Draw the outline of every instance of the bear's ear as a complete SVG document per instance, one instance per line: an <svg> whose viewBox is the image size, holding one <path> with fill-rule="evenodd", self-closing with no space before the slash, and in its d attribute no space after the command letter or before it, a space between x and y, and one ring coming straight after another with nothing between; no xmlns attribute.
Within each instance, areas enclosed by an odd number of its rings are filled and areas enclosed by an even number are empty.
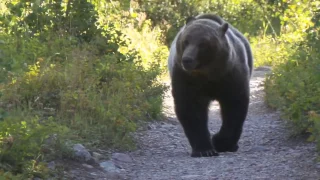
<svg viewBox="0 0 320 180"><path fill-rule="evenodd" d="M193 17L187 17L186 22L185 20L185 24L187 24L195 20L197 18Z"/></svg>
<svg viewBox="0 0 320 180"><path fill-rule="evenodd" d="M228 23L225 23L221 25L220 28L221 31L223 35L226 33L229 27Z"/></svg>

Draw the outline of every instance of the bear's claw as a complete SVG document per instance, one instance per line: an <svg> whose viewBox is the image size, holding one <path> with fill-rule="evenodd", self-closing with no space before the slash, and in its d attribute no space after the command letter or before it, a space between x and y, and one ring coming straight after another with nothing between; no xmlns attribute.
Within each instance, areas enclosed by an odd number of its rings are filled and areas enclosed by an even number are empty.
<svg viewBox="0 0 320 180"><path fill-rule="evenodd" d="M191 157L206 157L219 156L219 155L216 150L212 149L213 150L201 151L192 151Z"/></svg>

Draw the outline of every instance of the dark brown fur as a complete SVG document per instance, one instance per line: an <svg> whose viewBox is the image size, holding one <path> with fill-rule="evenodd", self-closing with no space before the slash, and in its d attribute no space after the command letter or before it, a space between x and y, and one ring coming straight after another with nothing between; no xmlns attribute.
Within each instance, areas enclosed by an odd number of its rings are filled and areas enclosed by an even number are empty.
<svg viewBox="0 0 320 180"><path fill-rule="evenodd" d="M217 156L219 152L231 151L232 152L237 151L238 147L237 143L242 133L242 127L246 117L249 103L249 81L252 70L252 58L250 45L240 32L216 15L208 14L198 16L194 18L188 18L185 28L178 33L170 49L169 66L172 84L172 93L174 100L175 110L177 117L184 129L186 135L192 148L192 157L209 156ZM208 128L208 109L210 102L215 100L219 101L223 122L220 131L211 138Z"/></svg>

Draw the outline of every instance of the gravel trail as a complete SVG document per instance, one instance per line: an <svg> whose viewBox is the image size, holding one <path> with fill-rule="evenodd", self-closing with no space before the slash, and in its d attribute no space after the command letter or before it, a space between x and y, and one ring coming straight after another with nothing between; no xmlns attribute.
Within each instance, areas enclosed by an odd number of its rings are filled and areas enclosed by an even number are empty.
<svg viewBox="0 0 320 180"><path fill-rule="evenodd" d="M139 149L129 154L134 161L126 166L127 179L134 180L232 180L250 180L254 179L265 180L269 179L276 180L315 180L320 179L320 164L316 162L316 158L315 143L306 143L303 139L292 138L284 121L280 119L280 116L278 112L268 109L264 103L263 83L265 74L269 71L268 68L258 68L254 72L251 82L251 101L247 118L244 127L242 136L239 142L239 150L235 153L222 153L217 157L212 157L194 158L190 157L191 149L185 136L182 128L177 120L173 110L173 100L169 90L168 92L166 102L168 121L149 123L147 131L141 131L136 134L138 139ZM210 106L209 125L211 133L217 132L220 127L221 121L219 107L216 102Z"/></svg>

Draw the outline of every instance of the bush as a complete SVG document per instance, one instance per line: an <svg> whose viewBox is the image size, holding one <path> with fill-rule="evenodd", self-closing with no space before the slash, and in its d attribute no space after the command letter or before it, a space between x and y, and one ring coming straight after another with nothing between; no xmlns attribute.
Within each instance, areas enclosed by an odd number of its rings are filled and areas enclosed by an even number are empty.
<svg viewBox="0 0 320 180"><path fill-rule="evenodd" d="M36 63L28 65L25 72L13 73L1 84L0 95L0 103L3 107L0 117L4 121L0 129L4 140L12 136L19 146L15 146L16 151L2 151L5 166L0 168L13 173L32 174L47 173L45 166L38 170L33 168L41 168L35 165L41 156L41 150L43 139L54 132L54 126L61 127L69 127L71 135L68 139L79 141L91 147L129 149L135 148L131 133L135 131L139 122L161 118L163 95L167 88L157 80L163 72L160 66L162 61L161 49L156 49L153 56L158 62L150 62L148 68L144 68L140 53L133 49L125 52L116 51L126 45L120 40L114 39L108 43L108 39L98 41L77 45L70 44L66 49L62 49L58 44L67 44L68 39L60 39L46 42L53 47L59 47L52 51L53 56L45 49L40 56L32 52L32 47L26 55L14 53L14 50L4 52L11 55L4 58L7 62L18 57L23 61L22 57L29 58L28 54L33 54ZM39 119L53 118L52 120L45 120L49 125L38 125ZM36 41L26 41L25 45L38 43ZM17 114L17 115L8 119L7 114ZM101 51L103 46L107 46L106 51ZM31 115L25 117L24 112ZM63 136L62 132L56 133ZM9 70L2 73L10 73ZM66 52L67 48L71 52ZM6 133L10 132L10 136Z"/></svg>
<svg viewBox="0 0 320 180"><path fill-rule="evenodd" d="M317 143L318 150L320 150L320 76L320 45L318 40L317 42L319 31L319 20L320 14L316 12L315 13L312 20L315 24L305 31L305 33L301 36L291 37L294 39L298 39L303 38L304 40L297 44L296 48L290 54L287 61L274 67L273 73L267 76L265 85L266 97L266 101L269 106L279 109L282 113L285 119L289 120L293 126L294 134L305 133L310 134L309 139L311 141L316 141Z"/></svg>
<svg viewBox="0 0 320 180"><path fill-rule="evenodd" d="M80 138L109 147L127 147L132 145L129 133L134 131L139 120L156 119L161 114L162 104L162 96L166 87L156 82L156 79L161 72L159 68L159 63L152 63L149 69L145 70L142 66L138 56L134 57L130 54L124 55L127 59L135 58L135 63L125 60L120 62L116 56L112 55L96 56L91 52L92 46L88 46L81 49L77 48L72 51L66 62L58 63L51 63L54 59L46 58L42 58L34 65L29 65L29 69L23 76L14 78L11 83L4 86L2 101L7 104L22 108L42 116L49 115L56 116L59 122L76 131Z"/></svg>
<svg viewBox="0 0 320 180"><path fill-rule="evenodd" d="M289 120L293 123L294 131L296 134L301 133L312 133L310 140L314 139L318 141L320 146L320 138L319 134L320 130L319 126L320 120L319 116L320 112L320 78L319 74L320 66L319 67L320 59L319 52L315 51L311 47L301 46L297 52L290 56L290 60L285 63L275 66L273 73L266 78L265 91L266 89L266 101L269 105L282 111L285 118Z"/></svg>
<svg viewBox="0 0 320 180"><path fill-rule="evenodd" d="M263 36L259 36L250 38L252 50L254 58L254 65L255 67L264 66L276 66L287 62L290 56L297 50L299 43L301 43L301 39L295 39L289 38L293 35L289 34L285 34L281 36L276 38L275 38L270 35Z"/></svg>
<svg viewBox="0 0 320 180"><path fill-rule="evenodd" d="M250 35L255 36L263 22L265 13L261 9L254 0L227 0L183 0L177 1L161 0L155 0L151 2L147 1L138 1L138 4L136 8L140 11L145 12L147 16L151 21L153 26L160 26L164 33L163 41L169 47L179 29L184 25L185 21L188 16L194 16L198 15L202 13L215 13L219 15L236 27L243 33L250 33Z"/></svg>
<svg viewBox="0 0 320 180"><path fill-rule="evenodd" d="M286 50L286 46L285 44L280 42L276 39L271 36L267 36L263 37L264 36L259 36L257 37L249 39L251 40L251 46L253 54L254 60L254 66L257 67L266 65L268 66L272 66L276 64L278 64L286 60L288 53L284 50Z"/></svg>
<svg viewBox="0 0 320 180"><path fill-rule="evenodd" d="M76 3L65 3L58 1L37 1L27 2L23 1L16 3L10 1L6 4L0 4L6 7L5 14L0 10L0 41L0 108L0 121L5 122L0 129L0 133L8 133L2 135L5 140L14 137L17 151L0 151L3 156L1 169L8 172L0 171L0 177L20 178L17 173L25 178L34 176L47 175L48 172L44 165L40 165L45 156L41 153L44 147L43 140L50 134L55 133L59 136L63 136L65 132L56 132L54 127L70 130L62 141L71 140L83 143L89 148L96 146L103 148L131 149L135 146L130 134L136 130L138 123L162 117L162 106L163 96L167 87L160 83L160 79L166 70L165 64L168 50L160 41L161 32L157 27L151 28L147 21L143 23L137 22L135 18L137 14L125 11L128 6L121 1L113 2L105 2L103 7L97 2L89 2L82 0ZM62 145L56 149L52 155L46 155L46 159L66 153ZM22 151L20 155L16 153Z"/></svg>
<svg viewBox="0 0 320 180"><path fill-rule="evenodd" d="M5 174L15 177L25 178L30 177L39 177L43 178L47 176L49 171L44 160L48 160L53 157L57 157L61 152L63 145L58 143L61 138L68 132L68 129L54 122L52 118L40 119L36 116L24 113L20 111L16 111L4 117L0 123L0 169L14 173L12 174ZM48 141L53 134L59 134L56 138L57 142L49 144ZM16 176L13 174L19 174L21 175ZM2 172L0 176L4 175Z"/></svg>
<svg viewBox="0 0 320 180"><path fill-rule="evenodd" d="M161 43L161 37L162 31L157 27L151 27L151 21L149 20L145 20L140 27L139 30L135 29L131 27L124 29L124 33L130 38L130 43L126 50L135 50L140 52L141 56L142 65L146 68L148 68L150 64L148 63L152 62L156 62L161 66L159 67L163 70L167 68L166 64L167 62L166 60L169 54L168 49L165 45Z"/></svg>
<svg viewBox="0 0 320 180"><path fill-rule="evenodd" d="M59 38L54 34L49 35L46 41L43 41L38 38L27 38L17 37L12 35L0 34L0 72L0 83L8 82L6 81L12 78L18 76L27 71L29 66L34 64L38 61L43 61L43 57L47 57L51 63L59 62L64 60L63 58L67 56L70 51L75 47L77 47L78 43L75 38L70 37L67 41L65 38Z"/></svg>

